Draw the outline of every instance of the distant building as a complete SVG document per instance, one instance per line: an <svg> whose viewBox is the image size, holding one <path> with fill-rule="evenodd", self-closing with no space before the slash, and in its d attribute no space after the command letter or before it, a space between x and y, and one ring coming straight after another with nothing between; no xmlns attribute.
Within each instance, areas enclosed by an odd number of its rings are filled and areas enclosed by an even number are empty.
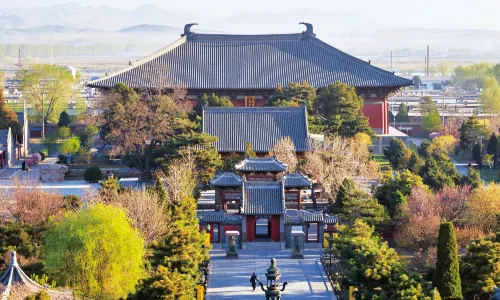
<svg viewBox="0 0 500 300"><path fill-rule="evenodd" d="M387 117L388 103L387 97L402 87L412 85L412 81L395 75L345 53L316 38L312 25L306 24L307 30L301 33L291 34L246 35L198 34L191 31L188 23L181 38L168 46L144 58L132 63L127 67L102 78L90 82L88 86L97 88L108 89L121 82L135 89L167 89L177 87L185 87L193 104L200 100L204 93L212 93L229 98L236 107L247 107L262 106L266 104L278 85L285 86L292 82L306 81L319 89L333 83L341 82L355 87L358 94L364 98L363 112L369 119L370 126L380 134L389 134L389 122ZM248 126L258 126L251 122Z"/></svg>
<svg viewBox="0 0 500 300"><path fill-rule="evenodd" d="M15 153L15 140L12 134L11 128L0 130L0 168L6 168L10 167L14 159L16 158Z"/></svg>

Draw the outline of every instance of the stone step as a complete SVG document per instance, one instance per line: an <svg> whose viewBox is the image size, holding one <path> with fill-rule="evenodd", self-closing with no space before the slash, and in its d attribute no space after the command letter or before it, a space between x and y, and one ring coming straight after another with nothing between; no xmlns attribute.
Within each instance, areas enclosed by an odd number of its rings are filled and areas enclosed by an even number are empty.
<svg viewBox="0 0 500 300"><path fill-rule="evenodd" d="M244 249L251 250L280 250L282 246L280 242L247 242L243 244Z"/></svg>

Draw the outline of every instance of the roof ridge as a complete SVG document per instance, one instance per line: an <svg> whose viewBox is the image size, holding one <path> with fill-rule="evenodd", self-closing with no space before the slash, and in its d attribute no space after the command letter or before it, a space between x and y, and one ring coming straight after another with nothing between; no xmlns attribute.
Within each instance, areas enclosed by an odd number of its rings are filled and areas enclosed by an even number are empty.
<svg viewBox="0 0 500 300"><path fill-rule="evenodd" d="M411 81L410 85L414 83L410 80L400 76L396 75L392 72L383 69L373 65L371 65L371 63L365 61L359 58L349 54L329 44L314 36L311 37L312 42L316 43L317 45L326 49L332 50L337 52L347 58L353 60L353 63L356 63L363 66L367 66L366 65L375 71L389 75L390 75L403 79L408 80L410 83Z"/></svg>

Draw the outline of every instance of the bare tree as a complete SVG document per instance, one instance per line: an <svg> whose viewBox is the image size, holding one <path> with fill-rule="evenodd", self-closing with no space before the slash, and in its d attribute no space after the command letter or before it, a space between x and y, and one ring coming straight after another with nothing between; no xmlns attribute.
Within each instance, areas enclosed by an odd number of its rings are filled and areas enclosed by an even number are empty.
<svg viewBox="0 0 500 300"><path fill-rule="evenodd" d="M62 195L46 192L41 189L38 182L25 180L23 181L16 181L14 187L7 189L0 189L0 218L4 220L10 220L15 219L21 222L31 225L37 225L45 223L51 216L62 216L64 212L64 200Z"/></svg>
<svg viewBox="0 0 500 300"><path fill-rule="evenodd" d="M345 178L354 179L375 179L379 176L377 163L369 159L368 142L367 136L363 134L359 134L352 138L345 138L337 136L329 137L322 142L312 142L311 150L305 154L306 162L304 170L314 178L320 185L324 195L330 202L334 201L340 186ZM355 182L358 184L362 181L356 180Z"/></svg>
<svg viewBox="0 0 500 300"><path fill-rule="evenodd" d="M138 95L132 90L122 86L120 91L115 91L108 94L104 98L101 104L100 122L104 125L104 138L114 146L116 150L128 155L129 159L141 172L143 178L147 179L151 177L151 166L154 148L162 144L168 136L173 135L176 121L188 112L185 99L181 96L186 94L180 90L176 90L175 94L167 95L159 93L148 93L144 92Z"/></svg>
<svg viewBox="0 0 500 300"><path fill-rule="evenodd" d="M133 224L143 235L147 243L151 243L156 240L158 240L164 235L169 232L170 229L168 216L165 212L163 205L157 194L144 191L132 190L123 192L125 193L118 194L111 200L110 204L122 206Z"/></svg>
<svg viewBox="0 0 500 300"><path fill-rule="evenodd" d="M283 163L287 164L287 171L291 173L296 172L297 170L298 161L296 153L296 149L294 144L290 137L287 136L282 139L276 143L270 155L275 157L275 158Z"/></svg>
<svg viewBox="0 0 500 300"><path fill-rule="evenodd" d="M187 196L192 196L196 188L196 167L192 151L187 149L181 158L173 160L168 167L167 174L159 173L158 176L159 180L165 183L167 193L168 201L173 204L177 203Z"/></svg>

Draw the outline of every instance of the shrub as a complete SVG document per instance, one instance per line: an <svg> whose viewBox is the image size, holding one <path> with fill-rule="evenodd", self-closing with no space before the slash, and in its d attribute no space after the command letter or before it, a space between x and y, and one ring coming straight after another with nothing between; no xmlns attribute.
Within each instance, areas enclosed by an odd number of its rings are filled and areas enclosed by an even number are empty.
<svg viewBox="0 0 500 300"><path fill-rule="evenodd" d="M77 152L80 149L81 145L80 140L78 137L74 136L70 138L63 141L63 142L59 147L59 151L63 154L73 154Z"/></svg>
<svg viewBox="0 0 500 300"><path fill-rule="evenodd" d="M30 295L24 298L24 300L49 300L51 299L47 292L42 290L36 293Z"/></svg>
<svg viewBox="0 0 500 300"><path fill-rule="evenodd" d="M39 152L41 156L41 159L42 161L49 156L49 149L45 148L43 149Z"/></svg>
<svg viewBox="0 0 500 300"><path fill-rule="evenodd" d="M40 162L42 159L41 155L39 154L41 153L34 153L32 156L33 162L36 163Z"/></svg>
<svg viewBox="0 0 500 300"><path fill-rule="evenodd" d="M96 183L103 179L102 173L101 169L97 166L91 166L85 170L84 176L84 180L90 183Z"/></svg>

